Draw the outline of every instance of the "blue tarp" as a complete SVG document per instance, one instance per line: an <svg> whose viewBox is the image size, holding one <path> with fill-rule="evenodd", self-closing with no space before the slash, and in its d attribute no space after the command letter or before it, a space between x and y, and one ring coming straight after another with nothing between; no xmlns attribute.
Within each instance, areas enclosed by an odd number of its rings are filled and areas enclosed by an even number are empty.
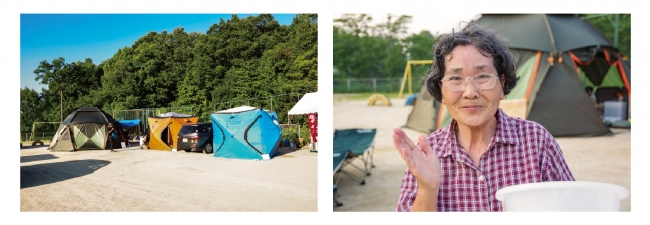
<svg viewBox="0 0 650 225"><path fill-rule="evenodd" d="M141 120L137 119L139 120L120 120L118 121L123 129L126 129L130 127L135 126L139 124Z"/></svg>
<svg viewBox="0 0 650 225"><path fill-rule="evenodd" d="M214 156L224 158L249 159L256 160L271 159L276 155L280 140L281 132L277 119L277 115L273 112L269 113L263 110L255 108L237 112L218 112L210 115L214 133L213 143L214 149Z"/></svg>

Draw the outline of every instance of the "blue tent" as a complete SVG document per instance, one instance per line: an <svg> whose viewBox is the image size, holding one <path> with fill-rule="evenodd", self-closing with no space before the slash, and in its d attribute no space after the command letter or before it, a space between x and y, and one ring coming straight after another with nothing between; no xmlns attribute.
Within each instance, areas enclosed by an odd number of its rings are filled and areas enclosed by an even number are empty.
<svg viewBox="0 0 650 225"><path fill-rule="evenodd" d="M215 157L260 160L273 158L276 155L280 140L281 130L275 112L270 112L257 108L245 106L235 108L216 112L210 115L214 132L213 143Z"/></svg>
<svg viewBox="0 0 650 225"><path fill-rule="evenodd" d="M406 105L413 105L418 96L418 93L414 93L407 97L405 104Z"/></svg>

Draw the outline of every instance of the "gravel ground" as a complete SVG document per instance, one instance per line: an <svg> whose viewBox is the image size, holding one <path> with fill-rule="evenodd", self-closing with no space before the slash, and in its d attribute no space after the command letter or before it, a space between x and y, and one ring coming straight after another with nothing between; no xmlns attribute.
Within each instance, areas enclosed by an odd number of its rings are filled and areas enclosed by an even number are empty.
<svg viewBox="0 0 650 225"><path fill-rule="evenodd" d="M317 211L317 153L304 149L295 149L281 148L279 156L267 161L257 161L226 159L218 158L198 152L143 150L133 147L112 152L105 150L92 150L72 152L50 152L44 147L26 147L20 151L20 212L102 212L107 211L130 212L178 212L243 211L253 212L300 211Z"/></svg>
<svg viewBox="0 0 650 225"><path fill-rule="evenodd" d="M371 176L365 178L366 185L362 185L346 176L341 176L338 185L340 197L337 199L345 205L339 207L335 207L333 211L394 211L396 206L402 180L406 166L392 144L392 129L401 127L405 124L412 106L405 106L405 99L391 99L392 106L367 106L367 101L335 101L333 108L334 129L359 128L378 128L375 140L374 165ZM576 180L610 183L626 187L630 192L630 196L621 201L621 211L631 211L631 200L632 196L631 183L631 133L629 129L611 129L614 135L610 136L577 138L556 138L563 151L566 160ZM424 134L410 129L405 129L406 134L416 141L417 136ZM345 170L359 175L363 174L351 168L345 168ZM355 165L363 166L358 159L354 161Z"/></svg>

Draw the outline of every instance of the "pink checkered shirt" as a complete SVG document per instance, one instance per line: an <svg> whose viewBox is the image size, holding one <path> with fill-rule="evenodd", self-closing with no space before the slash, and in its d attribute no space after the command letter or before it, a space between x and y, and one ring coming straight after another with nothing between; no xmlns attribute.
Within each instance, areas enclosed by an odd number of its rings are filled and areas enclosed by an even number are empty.
<svg viewBox="0 0 650 225"><path fill-rule="evenodd" d="M473 163L468 154L461 146L456 138L453 127L458 124L453 119L451 125L438 130L427 136L433 151L438 155L441 164L442 178L438 198L437 211L502 211L502 204L495 196L496 191L506 187L518 184L551 181L575 181L563 157L562 151L550 133L538 123L517 118L508 117L502 110L498 108L496 131L486 152L481 158L478 166ZM402 184L397 207L397 211L410 211L416 197L418 186L417 181L407 168Z"/></svg>

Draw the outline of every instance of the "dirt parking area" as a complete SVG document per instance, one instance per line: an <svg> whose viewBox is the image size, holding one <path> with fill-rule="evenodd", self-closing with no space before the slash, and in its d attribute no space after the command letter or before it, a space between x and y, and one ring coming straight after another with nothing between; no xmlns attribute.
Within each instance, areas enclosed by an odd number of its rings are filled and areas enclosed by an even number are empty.
<svg viewBox="0 0 650 225"><path fill-rule="evenodd" d="M372 169L372 175L365 177L365 185L362 185L346 176L342 176L338 182L339 200L344 206L334 207L334 211L395 211L402 179L406 170L406 166L392 144L392 129L405 125L412 106L405 106L405 99L391 99L392 106L367 106L367 101L336 101L336 94L333 109L334 129L361 128L377 128L377 133L375 139L374 163L376 167ZM630 192L630 196L621 201L620 211L631 211L631 200L634 196L631 187L631 129L610 129L615 134L611 136L572 138L556 138L563 151L566 160L576 180L610 183L626 187ZM422 133L405 128L406 133L415 141ZM343 169L360 176L364 175L350 167ZM355 160L355 165L362 166L361 160Z"/></svg>
<svg viewBox="0 0 650 225"><path fill-rule="evenodd" d="M293 212L308 211L317 212L317 152L311 152L307 149L295 149L281 148L277 157L266 161L254 161L217 158L198 152L143 150L133 147L112 152L105 150L92 150L72 152L50 152L44 147L27 147L20 150L20 212L102 212L107 211L130 212L187 212L234 211L265 212L288 211Z"/></svg>

